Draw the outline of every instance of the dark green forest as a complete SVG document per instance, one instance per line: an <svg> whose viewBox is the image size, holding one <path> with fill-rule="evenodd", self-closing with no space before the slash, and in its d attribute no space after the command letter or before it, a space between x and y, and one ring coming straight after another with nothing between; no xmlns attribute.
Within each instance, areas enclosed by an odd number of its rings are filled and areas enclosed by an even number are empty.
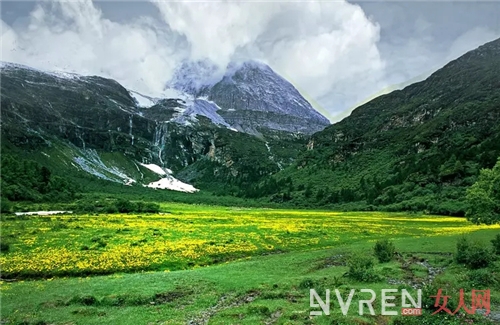
<svg viewBox="0 0 500 325"><path fill-rule="evenodd" d="M54 175L50 169L41 165L35 161L24 159L18 159L17 157L7 154L1 154L1 177L0 182L2 197L2 211L8 210L9 205L9 201L53 202L68 201L74 199L79 188L66 179L62 177Z"/></svg>

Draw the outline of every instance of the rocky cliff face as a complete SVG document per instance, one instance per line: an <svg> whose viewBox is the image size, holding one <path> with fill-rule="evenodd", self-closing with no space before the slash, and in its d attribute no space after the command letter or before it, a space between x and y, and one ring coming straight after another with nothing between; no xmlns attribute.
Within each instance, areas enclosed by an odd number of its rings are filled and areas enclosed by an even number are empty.
<svg viewBox="0 0 500 325"><path fill-rule="evenodd" d="M302 96L293 85L278 75L268 65L251 61L238 64L230 65L221 80L216 82L209 77L211 73L215 73L216 69L201 61L198 66L191 64L181 67L174 78L172 85L180 90L187 91L196 97L205 98L215 103L220 109L218 113L230 126L240 131L252 134L257 134L262 130L275 130L311 134L321 130L330 124L326 118L316 111L312 107ZM196 84L191 82L192 75L198 75L207 82ZM183 78L187 78L188 82L182 82Z"/></svg>
<svg viewBox="0 0 500 325"><path fill-rule="evenodd" d="M155 164L179 174L193 183L236 182L255 180L262 176L271 174L290 163L311 128L304 125L297 117L300 113L291 114L289 119L285 113L309 105L290 88L283 89L294 92L289 97L301 103L285 109L280 113L276 103L268 104L268 113L264 104L259 104L260 119L248 114L249 110L237 110L244 114L226 119L225 112L231 112L232 108L224 109L212 98L179 91L171 98L150 98L126 89L114 80L94 76L88 77L71 74L45 72L14 64L2 63L1 69L2 149L46 159L55 148L64 154L54 154L60 161L61 172L86 172L103 179L126 183L143 177L145 171L141 164ZM260 89L259 80L246 81L246 88L249 92L252 86ZM311 109L310 115L326 125L321 116ZM107 159L109 153L115 156L112 160ZM272 120L266 123L265 114ZM215 93L222 95L221 87Z"/></svg>

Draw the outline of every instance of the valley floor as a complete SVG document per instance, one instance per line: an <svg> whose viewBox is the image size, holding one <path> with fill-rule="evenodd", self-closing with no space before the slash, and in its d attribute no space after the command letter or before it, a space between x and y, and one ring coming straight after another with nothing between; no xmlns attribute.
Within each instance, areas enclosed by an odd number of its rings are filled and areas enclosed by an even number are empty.
<svg viewBox="0 0 500 325"><path fill-rule="evenodd" d="M340 213L328 211L307 211L227 208L176 204L162 205L163 213L147 215L83 215L7 217L2 223L2 237L11 243L9 250L0 256L2 270L1 303L2 324L391 324L468 324L472 321L476 324L500 321L500 283L486 279L477 271L471 271L453 261L457 240L463 234L488 244L500 230L499 226L475 226L460 218L380 213ZM450 305L458 303L459 289L464 288L469 306L471 289L491 289L491 314L487 317L462 313L452 316L442 312L431 317L430 312L418 317L380 316L380 297L374 303L376 315L358 315L358 300L370 298L359 293L359 289L367 288L379 293L384 288L408 289L412 293L422 287L424 308L435 303L429 295L435 295L439 286L450 297ZM347 276L347 259L358 254L372 255L375 240L388 237L395 243L397 255L390 263L374 263L375 278L368 282L360 282ZM345 299L351 289L358 289L347 316L343 316L333 293L330 315L310 316L310 311L321 310L310 306L310 291L312 287L325 299L325 289L339 289ZM483 272L491 279L497 279L500 270L498 261Z"/></svg>

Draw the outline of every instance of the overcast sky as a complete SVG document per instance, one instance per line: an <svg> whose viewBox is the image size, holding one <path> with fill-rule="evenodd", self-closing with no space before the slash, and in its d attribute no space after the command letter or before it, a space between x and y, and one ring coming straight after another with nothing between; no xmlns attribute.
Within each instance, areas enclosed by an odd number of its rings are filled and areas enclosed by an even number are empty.
<svg viewBox="0 0 500 325"><path fill-rule="evenodd" d="M62 70L114 78L126 87L148 95L160 96L166 84L182 60L210 60L223 70L229 62L252 59L264 62L293 83L315 107L334 122L358 104L384 92L424 78L447 62L484 43L500 37L500 1L407 1L350 1L338 0L329 2L217 1L173 2L68 0L60 2L1 1L1 38L2 60L19 63L46 70Z"/></svg>

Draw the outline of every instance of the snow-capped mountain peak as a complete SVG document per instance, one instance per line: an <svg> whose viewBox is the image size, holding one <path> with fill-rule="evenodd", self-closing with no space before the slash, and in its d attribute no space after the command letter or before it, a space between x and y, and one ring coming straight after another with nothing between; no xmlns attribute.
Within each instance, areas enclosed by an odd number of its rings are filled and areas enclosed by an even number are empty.
<svg viewBox="0 0 500 325"><path fill-rule="evenodd" d="M259 128L306 133L311 133L321 130L330 124L328 120L313 108L293 85L275 72L268 65L256 61L236 62L230 63L223 73L213 64L207 61L199 61L195 62L185 62L177 71L169 85L179 91L188 93L201 100L208 100L208 102L192 101L192 109L186 110L191 114L203 115L208 117L215 123L249 133L259 133ZM213 108L217 108L217 114ZM212 108L207 110L208 105ZM198 104L197 108L193 106ZM203 104L202 108L199 104Z"/></svg>

